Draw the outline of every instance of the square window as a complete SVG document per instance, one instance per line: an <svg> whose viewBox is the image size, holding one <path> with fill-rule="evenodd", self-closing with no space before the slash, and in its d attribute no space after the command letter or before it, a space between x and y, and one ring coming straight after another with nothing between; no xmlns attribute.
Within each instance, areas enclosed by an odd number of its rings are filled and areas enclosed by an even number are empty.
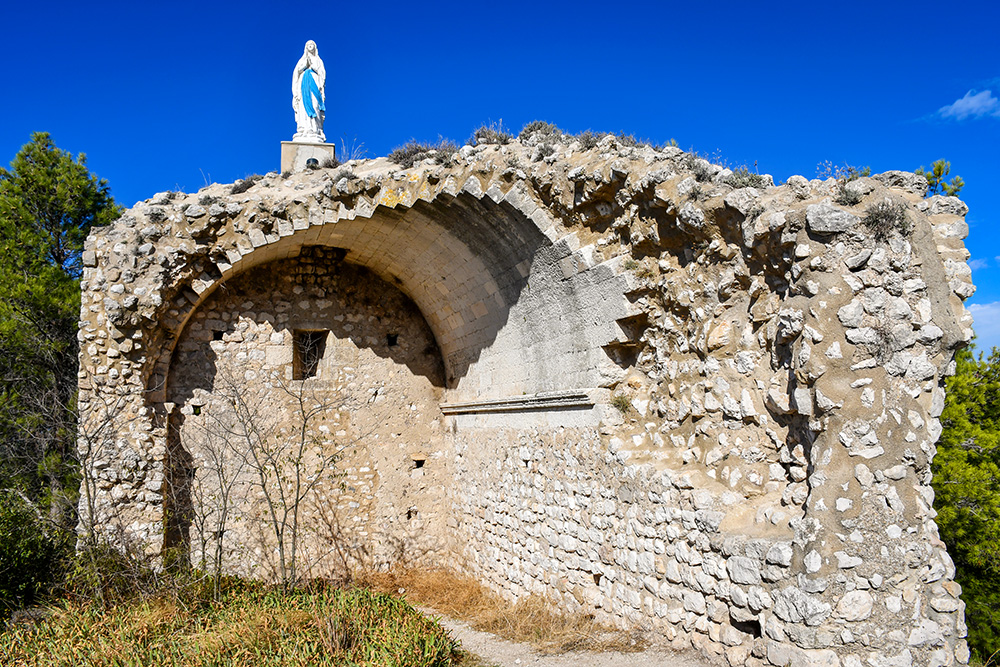
<svg viewBox="0 0 1000 667"><path fill-rule="evenodd" d="M317 375L320 362L324 355L328 331L322 330L318 331L294 331L293 369L293 380L303 380Z"/></svg>

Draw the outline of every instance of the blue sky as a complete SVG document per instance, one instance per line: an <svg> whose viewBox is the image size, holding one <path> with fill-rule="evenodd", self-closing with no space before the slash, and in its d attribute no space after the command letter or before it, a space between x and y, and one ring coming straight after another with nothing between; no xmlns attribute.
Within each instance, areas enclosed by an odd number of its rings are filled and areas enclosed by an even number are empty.
<svg viewBox="0 0 1000 667"><path fill-rule="evenodd" d="M780 181L795 173L815 178L819 162L872 166L873 171L915 168L945 157L968 184L961 194L970 207L968 245L978 291L970 300L981 347L1000 346L1000 167L1000 3L882 2L537 2L330 2L270 3L247 0L240 3L6 2L0 12L4 64L0 70L0 163L8 162L33 131L49 131L60 148L87 154L90 168L110 183L114 197L127 206L166 189L195 190L210 181L225 182L278 168L279 144L295 132L290 99L290 73L307 39L315 39L328 70L326 134L331 142L363 146L369 157L383 155L409 139L432 140L442 136L462 142L482 123L500 120L515 131L533 119L548 120L569 131L624 131L657 142L675 138L681 147L719 156L731 165L754 164Z"/></svg>

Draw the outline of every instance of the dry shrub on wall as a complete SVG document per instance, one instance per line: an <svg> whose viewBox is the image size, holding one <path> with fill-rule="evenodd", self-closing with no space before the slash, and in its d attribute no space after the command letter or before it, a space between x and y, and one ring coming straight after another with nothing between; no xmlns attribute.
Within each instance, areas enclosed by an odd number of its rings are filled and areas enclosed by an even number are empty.
<svg viewBox="0 0 1000 667"><path fill-rule="evenodd" d="M542 596L532 595L515 604L511 604L470 577L458 575L447 570L406 570L383 573L364 573L356 576L355 584L376 591L403 595L408 601L419 606L429 607L435 612L467 622L478 630L492 633L509 640L529 643L542 653L550 654L576 650L603 651L640 651L647 646L640 634L615 629L599 623L589 614L560 614Z"/></svg>
<svg viewBox="0 0 1000 667"><path fill-rule="evenodd" d="M896 232L905 237L911 232L912 227L907 214L907 206L903 203L887 199L871 206L866 210L865 215L862 219L862 223L872 232L876 239L882 241L887 240L892 233Z"/></svg>
<svg viewBox="0 0 1000 667"><path fill-rule="evenodd" d="M419 161L432 157L439 164L443 164L451 160L451 156L459 149L455 143L440 137L438 142L433 144L417 142L413 140L395 149L387 156L390 161L400 165L404 168L409 168Z"/></svg>

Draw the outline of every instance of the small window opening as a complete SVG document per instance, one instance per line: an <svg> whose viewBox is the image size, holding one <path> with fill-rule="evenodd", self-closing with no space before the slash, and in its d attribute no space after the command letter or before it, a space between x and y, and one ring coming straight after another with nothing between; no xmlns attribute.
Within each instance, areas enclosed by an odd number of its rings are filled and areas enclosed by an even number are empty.
<svg viewBox="0 0 1000 667"><path fill-rule="evenodd" d="M419 469L423 468L425 463L425 459L415 458L414 457L413 462L414 469Z"/></svg>
<svg viewBox="0 0 1000 667"><path fill-rule="evenodd" d="M386 340L387 346L392 347L396 346L398 343L398 333L391 333L386 335Z"/></svg>
<svg viewBox="0 0 1000 667"><path fill-rule="evenodd" d="M315 158L308 158L306 161L306 166L310 168L315 168L319 167L319 161Z"/></svg>
<svg viewBox="0 0 1000 667"><path fill-rule="evenodd" d="M192 409L194 415L200 415L201 413L201 407L203 406L198 405L194 405Z"/></svg>
<svg viewBox="0 0 1000 667"><path fill-rule="evenodd" d="M219 341L223 340L224 331L220 330L214 330L213 333L213 340L215 341Z"/></svg>
<svg viewBox="0 0 1000 667"><path fill-rule="evenodd" d="M593 578L595 585L600 585L602 577L602 573L593 573Z"/></svg>
<svg viewBox="0 0 1000 667"><path fill-rule="evenodd" d="M328 331L294 331L293 372L293 380L303 380L317 375L320 362L325 353L325 348Z"/></svg>

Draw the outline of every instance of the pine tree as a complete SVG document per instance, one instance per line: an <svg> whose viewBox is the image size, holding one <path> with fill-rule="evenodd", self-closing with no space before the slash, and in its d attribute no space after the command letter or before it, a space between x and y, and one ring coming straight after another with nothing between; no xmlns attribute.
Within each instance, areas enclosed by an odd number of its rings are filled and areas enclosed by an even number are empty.
<svg viewBox="0 0 1000 667"><path fill-rule="evenodd" d="M933 162L930 171L925 171L923 166L919 167L914 173L924 176L928 183L928 196L942 193L949 196L957 196L965 184L963 180L960 176L955 176L949 184L945 179L950 173L951 163L942 159Z"/></svg>
<svg viewBox="0 0 1000 667"><path fill-rule="evenodd" d="M988 359L975 358L972 349L960 350L956 356L956 374L947 380L945 407L941 417L943 429L933 465L934 471L933 484L936 494L935 504L939 529L957 568L956 578L963 588L970 647L983 660L1000 648L1000 399L1000 350L994 348Z"/></svg>
<svg viewBox="0 0 1000 667"><path fill-rule="evenodd" d="M77 329L80 304L79 281L83 243L91 228L114 220L121 212L109 193L108 184L89 173L83 154L76 159L55 147L48 133L36 133L14 158L9 169L0 168L0 308L0 487L18 488L25 497L47 509L52 519L72 525L78 467L75 461L75 404L78 356Z"/></svg>

